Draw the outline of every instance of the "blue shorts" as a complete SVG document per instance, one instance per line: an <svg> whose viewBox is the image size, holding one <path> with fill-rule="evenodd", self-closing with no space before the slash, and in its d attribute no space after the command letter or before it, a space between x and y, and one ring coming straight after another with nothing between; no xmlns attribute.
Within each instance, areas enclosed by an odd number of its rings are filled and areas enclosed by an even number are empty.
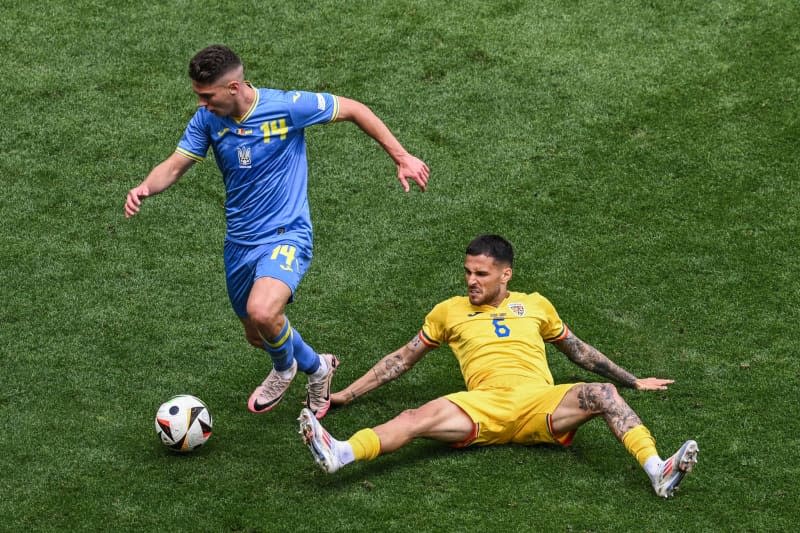
<svg viewBox="0 0 800 533"><path fill-rule="evenodd" d="M270 242L251 246L225 241L224 248L224 259L227 289L230 301L235 313L241 318L247 318L247 301L255 279L268 277L280 280L288 286L292 293L290 303L293 299L295 291L311 263L312 255L311 245L292 238L291 232L275 236Z"/></svg>

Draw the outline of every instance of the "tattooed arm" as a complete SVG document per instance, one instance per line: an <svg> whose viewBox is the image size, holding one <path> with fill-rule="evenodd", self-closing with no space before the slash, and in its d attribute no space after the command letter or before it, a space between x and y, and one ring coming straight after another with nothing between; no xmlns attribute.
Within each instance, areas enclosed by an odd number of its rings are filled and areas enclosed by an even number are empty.
<svg viewBox="0 0 800 533"><path fill-rule="evenodd" d="M422 342L417 334L404 346L384 357L362 376L341 391L331 394L331 402L335 405L344 405L374 389L398 377L410 369L427 353L433 349Z"/></svg>
<svg viewBox="0 0 800 533"><path fill-rule="evenodd" d="M575 364L598 375L611 379L624 386L640 390L663 390L674 381L657 378L650 378L638 379L632 374L617 365L597 349L580 339L570 331L567 337L553 343L556 348L563 353Z"/></svg>

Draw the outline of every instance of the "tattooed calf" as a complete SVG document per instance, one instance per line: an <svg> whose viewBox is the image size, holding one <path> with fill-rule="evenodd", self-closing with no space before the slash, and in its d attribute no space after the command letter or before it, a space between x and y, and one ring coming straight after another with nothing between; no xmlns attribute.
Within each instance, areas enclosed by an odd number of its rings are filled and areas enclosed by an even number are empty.
<svg viewBox="0 0 800 533"><path fill-rule="evenodd" d="M620 439L629 430L636 426L641 424L641 420L625 401L618 393L614 385L607 383L601 384L579 384L578 396L579 408L592 415L602 415L613 433Z"/></svg>

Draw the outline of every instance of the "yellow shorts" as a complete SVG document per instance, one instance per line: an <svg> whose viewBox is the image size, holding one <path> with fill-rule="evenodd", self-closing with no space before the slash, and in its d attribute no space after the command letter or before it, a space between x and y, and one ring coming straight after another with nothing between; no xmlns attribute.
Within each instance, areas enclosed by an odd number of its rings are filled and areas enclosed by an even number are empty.
<svg viewBox="0 0 800 533"><path fill-rule="evenodd" d="M511 442L526 445L542 443L554 443L569 446L576 431L555 435L551 432L550 417L565 395L576 384L549 385L520 383L513 386L490 386L454 393L444 397L458 406L472 419L475 426L473 433L468 439L454 446L461 447L472 445L483 445L502 444Z"/></svg>

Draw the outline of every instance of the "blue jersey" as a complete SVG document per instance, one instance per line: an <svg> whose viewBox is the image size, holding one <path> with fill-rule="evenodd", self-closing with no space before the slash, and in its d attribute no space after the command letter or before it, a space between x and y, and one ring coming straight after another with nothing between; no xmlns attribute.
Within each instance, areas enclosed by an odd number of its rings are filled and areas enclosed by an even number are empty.
<svg viewBox="0 0 800 533"><path fill-rule="evenodd" d="M312 228L307 196L307 164L304 128L311 125L333 121L338 114L338 99L331 94L296 91L290 92L262 88L255 90L255 101L243 117L218 117L203 107L199 108L189 123L177 147L177 152L196 161L204 160L210 146L213 150L217 164L222 174L226 191L225 207L227 226L226 239L241 244L251 245L264 243L277 233L291 232L311 245Z"/></svg>

